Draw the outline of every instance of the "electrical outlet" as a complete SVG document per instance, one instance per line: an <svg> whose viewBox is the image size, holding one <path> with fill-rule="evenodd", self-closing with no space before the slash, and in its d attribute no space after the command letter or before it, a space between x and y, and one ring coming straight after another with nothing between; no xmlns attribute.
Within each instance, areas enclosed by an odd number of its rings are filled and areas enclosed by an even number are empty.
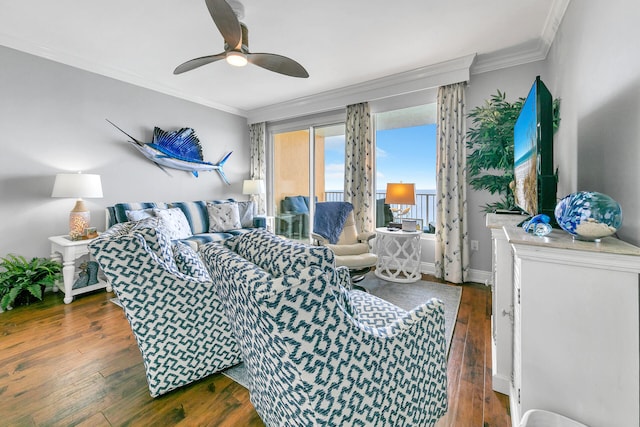
<svg viewBox="0 0 640 427"><path fill-rule="evenodd" d="M470 245L472 251L478 251L479 249L479 242L476 240L471 240Z"/></svg>

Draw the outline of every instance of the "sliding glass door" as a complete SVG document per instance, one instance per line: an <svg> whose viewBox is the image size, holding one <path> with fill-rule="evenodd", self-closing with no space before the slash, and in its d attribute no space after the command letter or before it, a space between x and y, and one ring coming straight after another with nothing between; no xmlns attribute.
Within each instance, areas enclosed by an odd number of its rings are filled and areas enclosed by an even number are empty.
<svg viewBox="0 0 640 427"><path fill-rule="evenodd" d="M272 133L273 165L273 197L272 202L277 234L294 239L309 240L314 209L313 201L342 200L344 173L344 124L332 124L334 125L313 126L303 129Z"/></svg>

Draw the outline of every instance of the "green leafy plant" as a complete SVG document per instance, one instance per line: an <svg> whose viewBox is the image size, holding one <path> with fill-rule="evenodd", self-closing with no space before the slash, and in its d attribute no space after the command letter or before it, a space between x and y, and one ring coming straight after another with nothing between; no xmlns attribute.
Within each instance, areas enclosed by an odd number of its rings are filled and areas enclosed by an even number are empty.
<svg viewBox="0 0 640 427"><path fill-rule="evenodd" d="M0 258L0 306L4 311L14 304L17 298L23 294L30 295L41 301L43 288L54 285L56 281L61 278L62 267L59 263L46 258L34 258L29 261L22 256L9 254L6 258Z"/></svg>
<svg viewBox="0 0 640 427"><path fill-rule="evenodd" d="M497 209L515 209L514 197L510 185L514 178L513 172L514 152L514 141L513 128L526 98L521 98L512 103L506 100L506 93L498 90L496 94L491 96L483 105L475 107L467 116L472 120L472 124L467 133L467 147L469 151L467 158L467 169L469 176L469 184L475 190L486 190L492 194L497 194L501 197L497 202L489 203L481 207L486 212L493 212ZM553 104L553 112L554 130L559 126L559 99L554 99Z"/></svg>

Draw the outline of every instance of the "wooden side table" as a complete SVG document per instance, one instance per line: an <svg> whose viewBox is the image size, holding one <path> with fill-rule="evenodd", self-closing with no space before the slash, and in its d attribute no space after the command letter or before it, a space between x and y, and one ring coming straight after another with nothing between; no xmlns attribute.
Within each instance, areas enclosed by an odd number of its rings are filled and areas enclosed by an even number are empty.
<svg viewBox="0 0 640 427"><path fill-rule="evenodd" d="M99 289L106 288L106 291L111 292L112 288L108 282L98 277L98 283L74 289L73 285L76 278L76 260L85 255L89 254L88 245L93 239L81 240L71 240L67 234L62 236L53 236L48 238L51 243L51 259L62 262L63 268L62 268L65 298L63 303L68 304L72 302L74 296ZM59 287L57 283L52 289L55 293Z"/></svg>
<svg viewBox="0 0 640 427"><path fill-rule="evenodd" d="M401 283L411 283L420 280L421 276L420 267L421 249L420 238L423 231L401 231L403 230L391 231L385 227L376 228L376 242L378 259L375 271L375 275L385 280Z"/></svg>

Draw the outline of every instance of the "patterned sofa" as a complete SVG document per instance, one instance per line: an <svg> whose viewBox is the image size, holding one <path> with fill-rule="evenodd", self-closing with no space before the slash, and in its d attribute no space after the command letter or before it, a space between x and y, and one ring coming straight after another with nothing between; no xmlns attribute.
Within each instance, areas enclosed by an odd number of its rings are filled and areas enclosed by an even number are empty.
<svg viewBox="0 0 640 427"><path fill-rule="evenodd" d="M131 221L131 212L142 213L147 212L152 216L154 209L167 210L165 209L179 208L188 222L189 230L179 239L197 250L200 245L214 241L222 241L239 234L245 233L254 227L253 216L253 202L239 201L230 198L225 199L205 201L159 202L141 202L119 203L106 208L106 230L116 224ZM220 205L229 203L237 204L240 208L240 227L211 232L210 213L207 204ZM143 219L139 217L135 219Z"/></svg>
<svg viewBox="0 0 640 427"><path fill-rule="evenodd" d="M90 251L100 265L120 301L142 355L150 394L155 397L241 362L239 348L212 282L197 253L187 245L180 242L171 242L159 218L154 217L139 221L116 224L89 244Z"/></svg>
<svg viewBox="0 0 640 427"><path fill-rule="evenodd" d="M431 426L447 411L444 312L442 301L434 299L408 312L370 294L350 289L348 269L335 266L334 255L328 248L301 244L280 238L260 229L228 240L221 244L214 243L201 246L200 252L215 285L236 337L249 374L250 398L261 418L268 426Z"/></svg>

